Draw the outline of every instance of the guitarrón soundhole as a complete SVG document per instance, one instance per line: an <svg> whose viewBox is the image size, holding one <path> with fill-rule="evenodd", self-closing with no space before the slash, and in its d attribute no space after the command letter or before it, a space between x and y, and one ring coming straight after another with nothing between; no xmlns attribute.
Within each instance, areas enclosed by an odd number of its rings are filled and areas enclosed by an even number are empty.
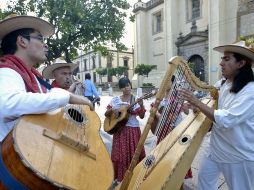
<svg viewBox="0 0 254 190"><path fill-rule="evenodd" d="M75 121L81 123L84 121L84 117L82 115L78 110L71 108L69 110L68 108L68 113L71 118Z"/></svg>

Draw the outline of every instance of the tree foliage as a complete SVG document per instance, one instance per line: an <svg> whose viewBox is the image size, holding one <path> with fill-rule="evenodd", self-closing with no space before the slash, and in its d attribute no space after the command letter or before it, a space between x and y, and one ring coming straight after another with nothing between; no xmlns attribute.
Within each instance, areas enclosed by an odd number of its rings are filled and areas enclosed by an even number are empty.
<svg viewBox="0 0 254 190"><path fill-rule="evenodd" d="M97 73L102 76L108 75L107 74L107 68L98 68L97 70L96 68L96 73Z"/></svg>
<svg viewBox="0 0 254 190"><path fill-rule="evenodd" d="M118 80L124 75L125 75L128 70L128 67L122 66L118 66L120 67L112 68L108 68L108 75L110 76L114 76L118 78Z"/></svg>
<svg viewBox="0 0 254 190"><path fill-rule="evenodd" d="M136 73L139 75L146 76L148 77L148 75L152 70L157 68L157 66L155 65L138 64L135 68L134 71Z"/></svg>
<svg viewBox="0 0 254 190"><path fill-rule="evenodd" d="M96 73L98 73L100 79L100 83L102 83L102 77L106 75L107 75L107 68L98 68L97 70L96 68Z"/></svg>
<svg viewBox="0 0 254 190"><path fill-rule="evenodd" d="M124 20L127 15L125 11L130 7L126 0L38 0L10 0L8 8L3 12L8 13L16 13L20 15L25 15L30 12L32 12L37 16L46 19L55 26L56 32L54 36L47 41L51 54L49 58L51 60L61 56L65 56L66 60L69 61L74 58L77 54L78 49L86 50L93 49L96 51L101 51L103 55L107 54L106 44L111 43L119 50L123 50L125 47L120 41L123 35L125 23Z"/></svg>

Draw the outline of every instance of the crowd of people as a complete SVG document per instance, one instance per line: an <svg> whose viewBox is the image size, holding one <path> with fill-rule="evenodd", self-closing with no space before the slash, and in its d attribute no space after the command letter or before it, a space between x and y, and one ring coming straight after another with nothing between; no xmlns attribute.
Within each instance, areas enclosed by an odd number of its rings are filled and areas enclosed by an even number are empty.
<svg viewBox="0 0 254 190"><path fill-rule="evenodd" d="M14 127L20 117L24 115L45 113L69 104L81 104L89 106L93 111L95 100L100 100L99 94L91 80L91 75L87 73L83 82L76 80L73 76L73 71L79 66L73 63L68 63L62 58L58 58L43 70L42 76L33 66L47 61L48 47L44 40L45 37L51 37L54 33L54 26L39 18L31 16L13 16L0 21L0 38L3 55L0 59L0 142L4 141L6 137ZM222 75L224 79L218 86L219 90L218 108L214 109L207 106L194 96L192 91L184 89L179 89L179 95L193 107L198 109L206 115L213 123L208 156L203 158L198 177L198 190L213 190L218 189L218 177L222 173L230 190L252 190L254 186L254 82L252 67L254 59L254 48L243 40L236 43L217 47L213 50L223 53L220 64ZM113 141L111 157L114 169L114 178L117 183L121 182L130 163L141 135L140 125L137 118L144 118L146 112L142 99L130 109L125 127L113 134ZM113 113L117 116L121 107L131 105L137 98L132 93L130 80L125 77L120 79L118 84L122 95L111 98L104 116L108 117ZM140 162L145 156L145 151L143 147L139 160ZM0 175L0 182L5 184ZM161 117L158 112L157 117Z"/></svg>

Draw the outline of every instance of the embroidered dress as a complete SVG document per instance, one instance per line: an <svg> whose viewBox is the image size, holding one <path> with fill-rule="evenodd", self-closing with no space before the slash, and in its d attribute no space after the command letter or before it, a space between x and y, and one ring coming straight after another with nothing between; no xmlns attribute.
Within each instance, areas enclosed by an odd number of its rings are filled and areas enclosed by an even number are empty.
<svg viewBox="0 0 254 190"><path fill-rule="evenodd" d="M139 115L140 111L143 111L137 103L134 107L128 120L125 127L124 127L119 131L113 135L113 139L112 150L111 158L113 163L114 169L115 178L119 182L123 180L124 175L130 164L136 148L141 135L140 126L139 128L139 123L136 117ZM119 96L113 98L107 108L119 109L122 106L126 106L130 105L130 102L123 102ZM145 152L144 147L138 161L141 161L145 156Z"/></svg>

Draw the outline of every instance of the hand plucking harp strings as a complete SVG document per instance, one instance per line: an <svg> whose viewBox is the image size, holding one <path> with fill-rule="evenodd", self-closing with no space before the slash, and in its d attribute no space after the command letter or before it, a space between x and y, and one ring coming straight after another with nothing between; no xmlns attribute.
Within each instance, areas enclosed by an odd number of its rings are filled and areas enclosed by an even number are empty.
<svg viewBox="0 0 254 190"><path fill-rule="evenodd" d="M166 94L163 100L164 107L160 116L154 135L157 136L157 141L153 141L152 147L154 147L162 141L166 136L170 135L170 133L177 125L178 120L179 116L183 110L187 111L189 107L179 95L177 90L183 87L188 89L192 89L186 80L185 76L183 75L183 71L178 70L175 74L175 79L172 83L168 83L169 87L167 87ZM161 149L153 150L147 158L143 162L143 169L139 172L139 176L135 182L134 189L138 189L143 180L145 179L157 164L162 158L165 153L171 148L172 144L168 142L165 146L159 148Z"/></svg>
<svg viewBox="0 0 254 190"><path fill-rule="evenodd" d="M181 108L185 102L185 99L179 96L178 90L182 88L186 89L189 91L200 90L208 92L216 96L217 90L213 86L209 86L205 84L196 78L188 66L187 62L180 57L173 57L170 61L169 67L164 77L158 92L154 103L154 107L151 108L150 115L147 123L144 129L131 163L129 167L121 184L120 190L133 189L141 189L149 184L154 176L151 175L152 179L147 177L153 172L157 165L161 166L167 161L167 157L165 160L164 158L171 149L185 132L188 128L189 125L181 125L181 129L179 130L172 136L170 132L174 127L178 116L180 111L179 106ZM170 95L168 99L168 104L164 109L162 115L160 119L156 128L156 135L162 134L161 140L165 138L151 153L151 154L146 157L139 166L135 168L139 156L141 151L141 149L150 130L153 121L161 101L165 95L168 84L170 80L174 74L176 78L170 89ZM164 181L157 185L162 188L166 183L168 188L169 186L168 181ZM163 126L169 126L169 130L167 130L165 134L164 132ZM170 176L174 170L174 168L170 168L173 170L168 171ZM195 116L190 115L190 119ZM159 165L163 159L162 165ZM163 137L166 134L167 138ZM181 185L181 180L178 184ZM136 172L133 172L134 168ZM135 176L132 175L135 173ZM184 177L184 173L182 176Z"/></svg>
<svg viewBox="0 0 254 190"><path fill-rule="evenodd" d="M195 107L194 111L196 110L200 110L204 113L205 113L208 118L213 121L215 121L214 116L214 109L201 102L198 98L196 98L190 90L186 89L180 89L179 91L179 95L185 100L189 103L194 107Z"/></svg>

